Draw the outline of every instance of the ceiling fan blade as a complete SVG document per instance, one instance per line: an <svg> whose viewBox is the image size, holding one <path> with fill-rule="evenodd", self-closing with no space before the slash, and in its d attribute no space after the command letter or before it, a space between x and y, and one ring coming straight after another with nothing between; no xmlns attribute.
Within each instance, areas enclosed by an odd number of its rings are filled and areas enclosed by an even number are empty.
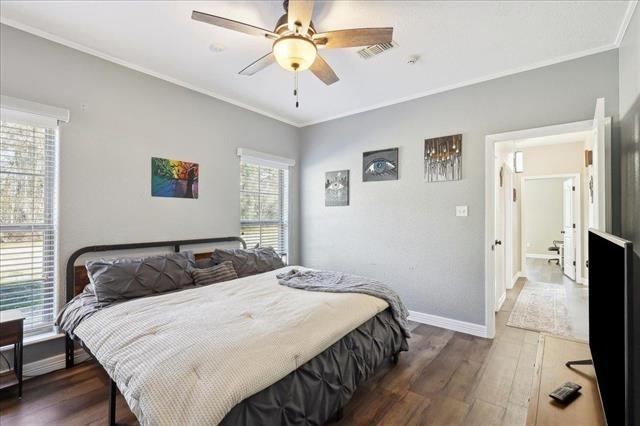
<svg viewBox="0 0 640 426"><path fill-rule="evenodd" d="M275 62L275 57L271 51L269 53L260 58L239 72L239 74L244 75L250 76L263 69Z"/></svg>
<svg viewBox="0 0 640 426"><path fill-rule="evenodd" d="M312 73L327 85L330 85L340 80L339 79L333 70L323 58L319 55L317 55L315 60L309 69Z"/></svg>
<svg viewBox="0 0 640 426"><path fill-rule="evenodd" d="M288 13L287 11L288 26L289 30L295 32L297 27L300 28L299 32L306 35L312 18L312 14L314 6L314 0L288 0Z"/></svg>
<svg viewBox="0 0 640 426"><path fill-rule="evenodd" d="M268 30L244 23L208 14L194 10L192 13L192 19L198 21L247 34L270 39L277 39L278 35Z"/></svg>
<svg viewBox="0 0 640 426"><path fill-rule="evenodd" d="M366 46L370 46L383 43L389 43L392 41L393 31L393 27L386 27L382 28L365 28L338 30L315 34L312 38L318 46L323 46L326 48L340 48Z"/></svg>

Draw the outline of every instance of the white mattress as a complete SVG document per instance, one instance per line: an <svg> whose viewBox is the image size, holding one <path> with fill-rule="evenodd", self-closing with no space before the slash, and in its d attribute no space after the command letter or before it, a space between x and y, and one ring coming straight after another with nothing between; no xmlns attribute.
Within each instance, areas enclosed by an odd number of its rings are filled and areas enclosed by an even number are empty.
<svg viewBox="0 0 640 426"><path fill-rule="evenodd" d="M388 307L385 301L368 295L325 293L292 289L278 284L276 275L289 267L258 275L190 290L133 300L101 310L81 323L74 331L115 381L138 420L144 425L217 424L239 402L276 382L329 347L349 332Z"/></svg>

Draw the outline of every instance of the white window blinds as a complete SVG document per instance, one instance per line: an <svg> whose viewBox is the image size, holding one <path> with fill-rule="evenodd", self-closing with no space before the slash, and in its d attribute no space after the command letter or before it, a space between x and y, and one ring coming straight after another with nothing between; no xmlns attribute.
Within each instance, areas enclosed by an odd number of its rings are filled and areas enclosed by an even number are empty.
<svg viewBox="0 0 640 426"><path fill-rule="evenodd" d="M32 335L52 331L55 312L56 223L55 219L56 161L57 122L51 119L35 120L16 120L10 111L2 110L0 125L0 310L20 309L26 317L24 325L25 335ZM21 116L29 118L26 113Z"/></svg>
<svg viewBox="0 0 640 426"><path fill-rule="evenodd" d="M241 164L241 189L240 193L241 211L241 236L247 243L248 247L272 247L279 253L285 255L288 251L288 180L289 170L285 168L267 166L243 160Z"/></svg>

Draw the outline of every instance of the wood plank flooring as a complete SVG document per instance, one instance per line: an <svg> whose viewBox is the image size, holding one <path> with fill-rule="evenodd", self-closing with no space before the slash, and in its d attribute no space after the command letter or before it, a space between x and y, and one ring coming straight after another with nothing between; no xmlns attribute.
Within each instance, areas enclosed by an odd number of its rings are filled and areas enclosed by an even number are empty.
<svg viewBox="0 0 640 426"><path fill-rule="evenodd" d="M502 310L496 314L497 330L496 340L489 340L431 326L414 324L414 337L409 340L410 352L402 353L398 365L385 365L369 380L360 387L344 410L343 419L333 425L507 425L519 426L525 423L537 346L538 333L505 326L511 308L523 284L521 279L508 294ZM70 370L62 370L25 381L23 399L18 401L13 390L0 391L0 422L2 426L43 424L86 425L103 425L107 423L107 376L95 363L88 361ZM122 397L118 396L117 419L119 424L137 424Z"/></svg>

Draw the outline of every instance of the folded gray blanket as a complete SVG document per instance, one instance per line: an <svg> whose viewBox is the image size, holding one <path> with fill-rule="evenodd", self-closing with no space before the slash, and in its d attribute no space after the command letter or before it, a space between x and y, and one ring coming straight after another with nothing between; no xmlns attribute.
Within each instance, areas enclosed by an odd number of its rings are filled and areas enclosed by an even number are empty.
<svg viewBox="0 0 640 426"><path fill-rule="evenodd" d="M403 335L407 338L411 337L408 321L408 312L404 304L397 293L385 284L375 280L363 277L339 272L331 271L301 270L293 269L284 273L278 274L279 284L288 287L312 291L339 293L359 293L377 297L386 301L389 305L393 317L402 329Z"/></svg>

